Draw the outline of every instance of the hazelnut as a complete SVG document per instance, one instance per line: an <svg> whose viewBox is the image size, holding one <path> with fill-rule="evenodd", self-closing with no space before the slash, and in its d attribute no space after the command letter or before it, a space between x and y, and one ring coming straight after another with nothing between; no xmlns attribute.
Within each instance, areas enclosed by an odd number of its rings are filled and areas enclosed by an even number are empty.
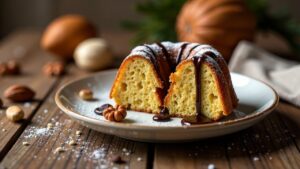
<svg viewBox="0 0 300 169"><path fill-rule="evenodd" d="M104 118L110 121L120 122L121 121L124 119L125 119L126 115L127 115L126 108L122 106L117 106L116 108L110 107L106 108L103 112L103 116L106 117Z"/></svg>
<svg viewBox="0 0 300 169"><path fill-rule="evenodd" d="M6 63L0 63L0 75L7 75L8 73L8 71Z"/></svg>
<svg viewBox="0 0 300 169"><path fill-rule="evenodd" d="M20 67L18 63L14 60L10 60L10 61L2 63L0 63L0 75L15 75L20 73Z"/></svg>
<svg viewBox="0 0 300 169"><path fill-rule="evenodd" d="M84 89L80 90L79 94L80 98L82 98L84 100L92 100L93 98L93 92L89 89Z"/></svg>
<svg viewBox="0 0 300 169"><path fill-rule="evenodd" d="M48 62L50 63L46 63L43 67L43 71L45 75L50 76L59 76L63 74L65 70L64 69L64 64L61 62Z"/></svg>
<svg viewBox="0 0 300 169"><path fill-rule="evenodd" d="M7 62L7 69L9 74L14 75L21 73L20 72L20 67L19 63L14 60L11 60Z"/></svg>
<svg viewBox="0 0 300 169"><path fill-rule="evenodd" d="M35 92L30 88L24 85L20 85L16 84L7 88L4 92L4 96L8 99L14 102L20 102L29 101L33 99L35 95Z"/></svg>
<svg viewBox="0 0 300 169"><path fill-rule="evenodd" d="M6 112L6 116L10 121L15 122L19 121L24 118L24 111L18 106L11 106L7 108Z"/></svg>

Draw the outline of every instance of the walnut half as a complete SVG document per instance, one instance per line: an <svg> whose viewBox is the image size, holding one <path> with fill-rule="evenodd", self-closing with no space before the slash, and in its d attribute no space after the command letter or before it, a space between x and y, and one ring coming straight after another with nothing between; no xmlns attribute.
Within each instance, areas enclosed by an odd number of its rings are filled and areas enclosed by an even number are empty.
<svg viewBox="0 0 300 169"><path fill-rule="evenodd" d="M110 107L106 108L103 112L103 116L106 117L104 118L110 121L120 122L121 121L125 118L127 114L126 109L124 106L117 106L116 108L112 107Z"/></svg>

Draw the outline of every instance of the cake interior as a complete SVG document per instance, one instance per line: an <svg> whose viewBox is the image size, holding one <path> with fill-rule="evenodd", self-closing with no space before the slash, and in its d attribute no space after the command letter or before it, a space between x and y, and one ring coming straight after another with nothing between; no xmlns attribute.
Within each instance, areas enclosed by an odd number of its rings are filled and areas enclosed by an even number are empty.
<svg viewBox="0 0 300 169"><path fill-rule="evenodd" d="M167 98L165 103L171 115L183 117L186 120L192 122L197 122L196 101L196 92L195 71L194 62L190 61L187 63L179 65L180 68L177 68L177 71L172 74L170 78L172 84L169 90L169 94L166 96ZM221 97L219 94L217 83L217 79L212 69L206 64L202 64L200 68L201 84L201 114L211 119L219 119L223 113L223 109Z"/></svg>
<svg viewBox="0 0 300 169"><path fill-rule="evenodd" d="M129 109L146 112L155 113L160 113L160 106L165 105L169 110L170 115L182 117L186 120L192 122L197 122L196 101L195 67L192 60L189 61L183 64L178 65L176 72L172 73L170 77L171 85L167 96L163 104L157 93L157 89L162 87L158 80L152 65L148 60L142 57L136 56L127 60L123 65L117 80L119 85L115 86L112 94L116 104L125 106ZM202 115L207 117L210 119L218 119L224 114L222 101L217 84L217 79L211 67L204 63L200 66L201 86L201 111Z"/></svg>
<svg viewBox="0 0 300 169"><path fill-rule="evenodd" d="M133 57L126 62L125 63L122 68L125 71L119 71L120 73L117 80L119 83L119 85L115 86L112 94L117 105L122 105L130 109L134 110L138 110L146 112L156 113L160 111L159 107L162 105L161 101L156 93L156 89L162 87L158 81L151 65L148 60L138 56Z"/></svg>

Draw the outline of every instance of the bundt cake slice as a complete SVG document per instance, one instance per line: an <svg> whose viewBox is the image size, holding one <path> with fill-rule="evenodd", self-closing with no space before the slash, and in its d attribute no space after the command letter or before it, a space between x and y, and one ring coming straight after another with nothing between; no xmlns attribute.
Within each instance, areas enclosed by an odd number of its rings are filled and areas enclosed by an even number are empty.
<svg viewBox="0 0 300 169"><path fill-rule="evenodd" d="M135 48L129 56L125 59L121 65L110 93L110 97L113 98L117 105L123 105L128 109L152 113L156 113L160 112L160 108L163 107L164 102L164 98L166 94L168 88L170 71L168 63L163 57L158 57L154 50L149 46L141 46Z"/></svg>
<svg viewBox="0 0 300 169"><path fill-rule="evenodd" d="M114 99L117 105L125 106L128 109L139 111L154 113L159 113L167 108L171 116L178 117L182 117L185 121L193 123L200 122L203 116L213 120L217 120L224 116L229 115L237 105L238 101L232 85L230 74L226 62L222 57L215 49L208 45L204 45L193 43L179 43L163 42L149 45L139 46L133 49L128 57L126 57L121 65L111 90L110 97Z"/></svg>
<svg viewBox="0 0 300 169"><path fill-rule="evenodd" d="M223 115L227 115L231 113L232 107L230 104L230 99L228 102L229 95L228 91L229 91L224 83L225 81L224 77L221 76L216 73L216 68L211 65L204 63L199 67L195 67L192 60L188 60L184 63L178 65L176 71L170 77L171 85L168 94L165 99L165 105L169 110L169 111L172 116L183 117L185 121L197 123L202 117L206 117L213 120L219 120ZM198 111L202 113L197 114L197 109L199 109Z"/></svg>

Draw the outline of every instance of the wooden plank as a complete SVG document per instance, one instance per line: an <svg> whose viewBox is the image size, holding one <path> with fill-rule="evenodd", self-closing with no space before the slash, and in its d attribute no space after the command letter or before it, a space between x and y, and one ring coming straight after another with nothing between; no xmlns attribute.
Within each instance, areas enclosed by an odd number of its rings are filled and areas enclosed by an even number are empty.
<svg viewBox="0 0 300 169"><path fill-rule="evenodd" d="M18 103L11 103L5 99L3 100L6 107L13 104L21 106L25 112L25 119L19 123L13 123L7 120L5 116L5 111L3 108L0 113L0 161L11 147L22 132L37 109L43 101L52 87L56 83L57 79L44 76L41 71L43 65L48 61L53 59L50 55L46 53L39 48L39 34L35 32L26 31L24 32L18 32L10 36L4 41L0 47L0 61L6 61L12 59L14 59L21 63L22 74L15 76L6 76L0 77L0 92L3 98L2 94L6 88L13 84L24 84L29 86L36 92L36 96L34 102Z"/></svg>
<svg viewBox="0 0 300 169"><path fill-rule="evenodd" d="M288 129L288 130L285 131L288 132L289 136L290 134L294 140L294 141L297 146L299 153L300 151L300 112L300 108L287 103L280 103L278 107L278 114L279 114L281 118L280 118Z"/></svg>
<svg viewBox="0 0 300 169"><path fill-rule="evenodd" d="M216 168L221 168L223 169L230 168L229 164L227 160L226 147L222 139L217 138L215 139L210 139L197 142L186 143L178 144L157 144L155 148L154 165L154 169L169 169L180 168L184 167L185 169L202 168L206 169L210 166L214 166Z"/></svg>
<svg viewBox="0 0 300 169"><path fill-rule="evenodd" d="M2 166L8 168L90 168L112 167L129 168L146 168L147 162L147 154L148 148L147 144L130 141L116 137L100 133L84 127L70 119L58 109L54 102L54 97L55 92L52 92L51 95L43 104L39 109L33 118L31 123L20 137L16 143L3 160ZM60 84L63 84L67 81L75 77L78 78L81 73L73 67L71 69ZM117 154L121 155L124 160L126 160L126 163L121 165L113 164L111 161L112 156ZM54 152L57 147L63 147L66 151L56 155ZM67 145L71 139L77 140L78 145L74 146ZM47 130L47 123L51 123L55 126L53 130ZM74 134L78 130L82 131L82 135L78 137ZM30 146L25 146L22 144L24 141L28 142Z"/></svg>
<svg viewBox="0 0 300 169"><path fill-rule="evenodd" d="M297 145L299 138L299 134L300 128L293 128L294 132L298 131L298 135L290 134L293 133L282 121L283 116L280 116L278 112L274 112L271 116L267 117L264 121L250 128L237 133L225 136L202 141L192 143L164 145L165 144L160 144L155 147L154 168L160 169L161 168L179 168L184 166L184 168L206 168L210 165L216 168L235 168L239 169L256 168L267 168L271 169L276 168L289 168L293 169L300 168L300 153Z"/></svg>

